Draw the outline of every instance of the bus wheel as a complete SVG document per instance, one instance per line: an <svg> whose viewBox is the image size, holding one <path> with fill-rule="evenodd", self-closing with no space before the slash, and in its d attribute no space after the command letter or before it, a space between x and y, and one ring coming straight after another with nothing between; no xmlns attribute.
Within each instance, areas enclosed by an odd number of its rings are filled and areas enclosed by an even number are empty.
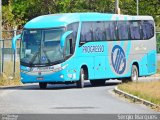
<svg viewBox="0 0 160 120"><path fill-rule="evenodd" d="M136 65L132 65L131 74L130 81L135 82L139 81L138 80L138 69Z"/></svg>
<svg viewBox="0 0 160 120"><path fill-rule="evenodd" d="M90 80L91 85L94 86L101 86L105 85L106 80Z"/></svg>
<svg viewBox="0 0 160 120"><path fill-rule="evenodd" d="M47 87L47 83L39 83L40 90L41 89L46 89Z"/></svg>
<svg viewBox="0 0 160 120"><path fill-rule="evenodd" d="M83 88L84 86L85 74L84 70L85 69L81 68L80 73L80 80L77 81L76 84L78 88Z"/></svg>

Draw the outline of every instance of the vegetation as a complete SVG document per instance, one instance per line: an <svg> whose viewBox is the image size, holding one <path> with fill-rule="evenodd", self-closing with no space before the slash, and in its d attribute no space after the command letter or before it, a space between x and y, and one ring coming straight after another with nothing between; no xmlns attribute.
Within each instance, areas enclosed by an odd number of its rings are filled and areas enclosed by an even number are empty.
<svg viewBox="0 0 160 120"><path fill-rule="evenodd" d="M14 26L18 26L20 28L29 20L37 16L43 15L46 14L63 13L68 12L99 12L110 13L114 13L115 0L3 0L2 4L3 4L2 10L3 12L3 16L2 14L3 20L3 29L13 29ZM139 3L139 14L142 15L151 15L155 18L157 28L160 28L160 0L140 0ZM136 15L136 0L119 0L120 2L121 13L123 14L127 14Z"/></svg>
<svg viewBox="0 0 160 120"><path fill-rule="evenodd" d="M160 105L160 91L159 87L160 85L160 81L153 81L151 82L136 82L136 83L134 82L122 84L118 85L118 88L130 94L132 94L141 98L149 101L158 105Z"/></svg>
<svg viewBox="0 0 160 120"><path fill-rule="evenodd" d="M160 33L158 33L156 34L157 46L157 52L160 53Z"/></svg>
<svg viewBox="0 0 160 120"><path fill-rule="evenodd" d="M35 17L46 14L62 13L71 12L97 12L110 13L114 13L115 0L3 0L2 5L2 17L3 21L2 22L3 26L3 30L12 30L16 25L20 30L24 24L28 21ZM139 14L142 15L152 15L154 18L156 22L157 30L158 28L160 32L160 0L139 0ZM136 15L136 0L119 0L120 2L121 13L124 14ZM4 82L5 81L10 77L13 72L8 69L10 66L8 65L12 63L7 63L5 66L4 70L9 70L6 72L1 76L0 77L1 81L0 85L5 84L11 84L13 83ZM20 77L18 71L16 74L15 81L18 80L18 84L20 84L19 81ZM157 36L157 42L160 46L160 34L158 35ZM10 35L3 34L3 38L8 38L6 37ZM160 62L159 64L158 73L160 73ZM12 82L15 80L10 80L10 82ZM19 70L19 67L16 69Z"/></svg>
<svg viewBox="0 0 160 120"><path fill-rule="evenodd" d="M141 98L147 100L160 106L160 88L159 90L160 85L160 81L154 81L150 82L134 82L126 83L118 85L118 88L123 91L128 92L126 93L132 94ZM158 73L157 75L160 74L160 60L158 63L157 73ZM158 111L160 111L160 108L157 108Z"/></svg>
<svg viewBox="0 0 160 120"><path fill-rule="evenodd" d="M5 86L16 85L20 85L21 84L20 79L20 75L19 62L16 62L16 71L14 76L13 71L13 62L9 61L5 62L4 63L4 72L0 77L0 86Z"/></svg>
<svg viewBox="0 0 160 120"><path fill-rule="evenodd" d="M158 63L157 69L157 73L160 74L160 60Z"/></svg>

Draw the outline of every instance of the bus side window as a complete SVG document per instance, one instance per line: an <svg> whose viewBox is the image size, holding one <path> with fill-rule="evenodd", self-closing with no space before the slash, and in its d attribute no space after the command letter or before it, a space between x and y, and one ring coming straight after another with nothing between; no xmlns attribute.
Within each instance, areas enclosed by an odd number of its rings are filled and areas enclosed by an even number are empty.
<svg viewBox="0 0 160 120"><path fill-rule="evenodd" d="M117 31L116 30L116 25L114 21L112 22L105 22L104 27L105 25L104 31L105 29L106 39L107 40L116 40L117 39L116 36Z"/></svg>
<svg viewBox="0 0 160 120"><path fill-rule="evenodd" d="M141 34L140 30L140 26L138 21L131 21L130 24L130 36L132 40L140 40L141 38L140 32Z"/></svg>
<svg viewBox="0 0 160 120"><path fill-rule="evenodd" d="M79 24L78 22L74 23L73 23L67 26L67 30L69 31L70 30L74 32L71 34L72 41L72 45L73 51L74 53L76 42L77 36Z"/></svg>
<svg viewBox="0 0 160 120"><path fill-rule="evenodd" d="M118 32L118 39L123 40L128 40L129 38L129 25L127 21L119 21L117 22Z"/></svg>
<svg viewBox="0 0 160 120"><path fill-rule="evenodd" d="M154 25L153 21L149 20L151 21L147 20L149 21L146 20L142 22L142 29L143 39L146 40L144 39L149 39L154 36Z"/></svg>
<svg viewBox="0 0 160 120"><path fill-rule="evenodd" d="M104 22L93 22L92 27L93 25L93 37L95 41L100 41L105 40L104 26Z"/></svg>
<svg viewBox="0 0 160 120"><path fill-rule="evenodd" d="M66 39L65 48L65 55L66 57L71 55L72 53L71 54L72 48L71 43L72 45L71 40L72 42L72 37L71 36L73 35L69 35Z"/></svg>
<svg viewBox="0 0 160 120"><path fill-rule="evenodd" d="M81 41L79 42L88 42L93 40L92 26L92 22L84 22L83 24L82 22L81 36Z"/></svg>

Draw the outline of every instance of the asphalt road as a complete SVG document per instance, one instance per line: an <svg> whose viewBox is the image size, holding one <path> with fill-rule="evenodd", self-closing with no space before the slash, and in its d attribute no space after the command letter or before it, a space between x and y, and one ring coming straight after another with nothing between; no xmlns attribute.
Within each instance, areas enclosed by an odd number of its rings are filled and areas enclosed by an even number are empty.
<svg viewBox="0 0 160 120"><path fill-rule="evenodd" d="M51 85L45 90L40 90L38 85L36 84L30 85L26 85L22 87L0 89L0 113L3 114L60 114L104 114L115 113L119 114L128 113L157 113L143 105L131 103L123 99L118 97L112 93L113 88L120 82L115 80L113 81L107 82L105 86L96 87L92 87L89 82L84 83L86 84L84 89L79 89L74 86L76 85Z"/></svg>

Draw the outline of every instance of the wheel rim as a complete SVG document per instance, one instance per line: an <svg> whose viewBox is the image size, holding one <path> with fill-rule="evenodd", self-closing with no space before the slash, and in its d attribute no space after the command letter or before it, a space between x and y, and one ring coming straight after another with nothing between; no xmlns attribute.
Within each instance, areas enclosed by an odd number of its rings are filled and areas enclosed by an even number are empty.
<svg viewBox="0 0 160 120"><path fill-rule="evenodd" d="M82 89L84 87L84 83L85 77L84 71L82 71L81 78L81 83Z"/></svg>
<svg viewBox="0 0 160 120"><path fill-rule="evenodd" d="M137 81L137 72L134 68L132 72L132 79L133 81Z"/></svg>
<svg viewBox="0 0 160 120"><path fill-rule="evenodd" d="M84 87L84 83L85 77L84 71L85 70L81 69L80 74L80 78L76 83L78 88L83 88Z"/></svg>
<svg viewBox="0 0 160 120"><path fill-rule="evenodd" d="M81 75L81 79L82 81L86 79L85 78L84 71L82 71Z"/></svg>
<svg viewBox="0 0 160 120"><path fill-rule="evenodd" d="M84 78L84 74L82 74L81 77L82 80L86 79Z"/></svg>

